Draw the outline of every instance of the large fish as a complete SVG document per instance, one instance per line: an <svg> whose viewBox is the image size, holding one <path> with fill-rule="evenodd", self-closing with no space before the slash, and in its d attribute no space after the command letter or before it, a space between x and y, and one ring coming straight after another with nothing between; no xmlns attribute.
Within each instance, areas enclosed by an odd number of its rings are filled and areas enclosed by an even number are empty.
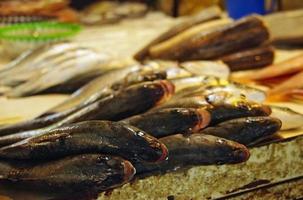
<svg viewBox="0 0 303 200"><path fill-rule="evenodd" d="M169 153L169 158L161 163L153 163L139 162L133 163L139 175L153 174L161 172L173 171L191 166L204 165L227 164L239 163L244 162L248 159L250 155L248 150L245 146L235 142L221 138L209 135L199 134L194 134L186 136L180 134L169 136L160 139L161 142L165 144L168 149Z"/></svg>
<svg viewBox="0 0 303 200"><path fill-rule="evenodd" d="M211 29L203 29L201 30L197 27L187 30L164 42L153 46L149 50L150 58L173 60L196 60L215 59L224 55L245 49L255 47L263 43L269 39L269 32L261 18L254 16L248 16L233 23Z"/></svg>
<svg viewBox="0 0 303 200"><path fill-rule="evenodd" d="M95 154L81 154L47 162L33 165L26 166L24 163L14 162L0 161L0 180L13 181L11 182L23 184L34 187L43 187L77 192L82 191L92 191L97 192L106 190L123 185L132 179L135 173L135 169L130 162L121 158L109 155Z"/></svg>
<svg viewBox="0 0 303 200"><path fill-rule="evenodd" d="M45 133L52 129L68 124L84 121L91 120L120 120L127 117L138 114L142 113L162 102L166 101L170 98L174 91L174 87L173 84L166 80L161 80L163 81L147 82L133 85L119 92L108 97L95 102L83 108L61 120L56 123L44 128L33 130L26 131L0 137L0 146L11 144L30 137L40 135Z"/></svg>
<svg viewBox="0 0 303 200"><path fill-rule="evenodd" d="M245 145L249 145L267 137L277 132L281 127L281 122L279 119L266 116L259 117L253 117L239 118L230 120L220 123L215 126L206 128L206 129L199 131L199 133L204 134L211 135L219 137L238 142Z"/></svg>
<svg viewBox="0 0 303 200"><path fill-rule="evenodd" d="M68 125L60 128L54 129L40 136L33 137L0 149L0 157L4 158L17 159L44 160L63 157L69 155L85 153L100 153L120 156L129 160L135 160L137 159L152 162L161 161L166 159L168 153L166 147L156 139L148 135L148 134L137 128L120 122L100 121L87 121Z"/></svg>
<svg viewBox="0 0 303 200"><path fill-rule="evenodd" d="M168 109L163 109L131 117L122 121L134 126L144 131L145 131L153 136L158 138L163 137L174 134L181 133L190 133L198 131L208 125L210 121L210 114L204 109L182 108L172 108Z"/></svg>

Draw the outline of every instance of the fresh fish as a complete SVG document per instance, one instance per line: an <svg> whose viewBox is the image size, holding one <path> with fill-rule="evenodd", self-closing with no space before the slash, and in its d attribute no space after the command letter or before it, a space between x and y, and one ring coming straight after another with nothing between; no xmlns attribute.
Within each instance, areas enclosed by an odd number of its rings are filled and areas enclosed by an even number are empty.
<svg viewBox="0 0 303 200"><path fill-rule="evenodd" d="M169 153L169 158L161 163L147 163L141 162L133 163L138 175L154 174L160 172L174 171L180 169L192 166L201 165L228 164L239 163L244 162L248 159L250 155L248 150L245 146L238 143L221 138L209 135L199 134L193 134L186 136L180 134L169 136L160 139L161 142L165 144L168 149Z"/></svg>
<svg viewBox="0 0 303 200"><path fill-rule="evenodd" d="M53 68L52 70L47 73L32 80L27 81L27 82L16 87L12 90L5 94L10 97L17 97L31 95L42 91L48 88L73 79L87 73L91 73L97 70L102 70L101 66L105 65L107 61L107 57L103 55L103 56L97 53L91 52L90 54L86 54L82 56L75 58L77 59L68 60L57 67Z"/></svg>
<svg viewBox="0 0 303 200"><path fill-rule="evenodd" d="M223 62L217 61L188 61L190 62L185 62L180 64L180 66L193 74L193 75L198 76L212 76L224 79L228 79L230 72L229 67L225 64Z"/></svg>
<svg viewBox="0 0 303 200"><path fill-rule="evenodd" d="M130 162L121 158L109 155L95 154L81 154L47 162L28 166L24 166L24 163L14 162L0 161L0 180L11 181L15 183L21 183L26 185L30 185L34 187L42 187L53 188L70 191L101 191L106 190L123 185L132 179L135 173L135 169Z"/></svg>
<svg viewBox="0 0 303 200"><path fill-rule="evenodd" d="M274 48L271 46L267 45L263 45L263 46L250 49L234 53L221 57L220 60L227 64L231 71L236 71L254 69L261 68L272 64L274 59Z"/></svg>
<svg viewBox="0 0 303 200"><path fill-rule="evenodd" d="M55 113L51 114L44 114L35 119L3 127L0 127L0 135L5 135L23 131L40 128L45 127L49 125L59 121L71 114L85 107L87 105L79 105L62 112ZM100 94L99 98L101 99L112 95L118 90L125 88L129 85L134 84L137 82L151 81L154 80L165 79L167 74L163 71L151 71L147 73L135 72L137 73L132 73L126 76L126 77L123 81L117 82L110 87L112 88L106 88L98 93Z"/></svg>
<svg viewBox="0 0 303 200"><path fill-rule="evenodd" d="M215 59L227 54L260 45L269 39L269 32L261 18L254 16L249 16L232 23L222 26L217 26L216 28L208 29L198 29L197 27L187 30L176 36L164 42L153 46L149 49L150 57L158 59L177 60L181 61L190 60L196 60Z"/></svg>
<svg viewBox="0 0 303 200"><path fill-rule="evenodd" d="M9 146L4 147L0 149L0 157L4 158L17 159L44 160L62 157L75 154L88 153L100 153L120 156L129 160L135 160L137 159L152 162L161 161L167 158L167 150L165 146L156 139L139 129L120 122L100 121L87 121L73 124L72 124L56 129L50 131L43 135L27 139Z"/></svg>
<svg viewBox="0 0 303 200"><path fill-rule="evenodd" d="M252 87L240 84L235 82L231 82L223 79L218 79L210 77L206 79L201 83L192 82L192 86L191 83L182 83L178 82L175 84L177 89L179 88L178 92L176 92L175 98L179 99L179 98L199 96L207 96L211 94L224 93L228 94L228 95L240 98L245 98L250 101L254 101L260 103L264 102L266 99L266 92L263 91ZM186 86L182 90L180 85L182 85ZM194 79L194 78L191 79L197 80L198 78ZM190 80L190 78L187 79Z"/></svg>
<svg viewBox="0 0 303 200"><path fill-rule="evenodd" d="M237 142L245 145L249 145L267 137L277 132L281 127L281 122L279 119L265 116L259 117L253 117L239 118L230 120L220 123L213 127L209 127L198 132L201 134L211 135L223 138Z"/></svg>
<svg viewBox="0 0 303 200"><path fill-rule="evenodd" d="M29 54L25 56L21 54L20 58L17 58L15 62L9 63L8 69L0 73L1 84L11 85L15 85L19 83L20 77L22 82L23 81L38 70L39 71L42 69L46 69L49 67L53 68L53 65L48 65L51 61L59 56L64 57L64 54L67 54L67 52L76 50L80 48L81 49L78 45L70 43L59 43L52 46L48 45L43 46L38 48L34 50Z"/></svg>
<svg viewBox="0 0 303 200"><path fill-rule="evenodd" d="M230 103L226 100L218 99L214 99L218 96L216 94L216 96L213 100L211 96L206 97L206 101L211 104L205 108L206 110L210 112L211 116L211 120L210 125L215 125L224 121L232 119L245 117L264 116L268 116L271 114L271 110L269 106L264 105L240 99L233 99Z"/></svg>
<svg viewBox="0 0 303 200"><path fill-rule="evenodd" d="M14 143L33 136L41 135L55 128L65 125L78 122L90 120L119 120L138 114L142 113L146 111L159 103L167 101L171 96L173 94L174 90L173 84L166 80L161 80L163 81L147 82L134 85L127 88L117 93L105 98L95 102L79 110L60 121L47 127L39 129L26 131L0 137L0 146L3 146Z"/></svg>
<svg viewBox="0 0 303 200"><path fill-rule="evenodd" d="M148 57L149 52L149 48L168 39L173 37L191 27L214 19L220 18L221 12L221 10L217 7L212 7L204 9L203 10L203 11L197 14L174 26L156 38L149 43L138 52L134 55L134 58L141 61Z"/></svg>
<svg viewBox="0 0 303 200"><path fill-rule="evenodd" d="M276 106L271 105L272 112L270 116L273 117L280 119L282 121L282 125L281 130L288 130L302 128L303 126L303 115L291 109L286 107L282 107Z"/></svg>
<svg viewBox="0 0 303 200"><path fill-rule="evenodd" d="M146 132L155 137L159 138L178 133L190 133L198 131L208 125L210 121L210 114L204 109L182 108L172 108L168 109L163 109L131 117L122 121L128 124L132 125Z"/></svg>

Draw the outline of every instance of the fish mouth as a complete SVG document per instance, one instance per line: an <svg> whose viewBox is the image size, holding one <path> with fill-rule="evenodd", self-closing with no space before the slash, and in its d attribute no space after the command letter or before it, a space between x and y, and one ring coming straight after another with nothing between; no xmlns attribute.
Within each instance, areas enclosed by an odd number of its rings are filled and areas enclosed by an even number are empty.
<svg viewBox="0 0 303 200"><path fill-rule="evenodd" d="M162 98L157 102L157 106L158 105L166 101L171 98L175 91L175 87L174 84L169 81L165 80L161 80L160 82L159 80L159 83L161 87L164 92L164 94Z"/></svg>
<svg viewBox="0 0 303 200"><path fill-rule="evenodd" d="M193 128L193 132L196 132L206 127L210 124L211 119L211 115L208 111L203 108L201 108L196 110L196 114L198 118L198 122L196 126Z"/></svg>
<svg viewBox="0 0 303 200"><path fill-rule="evenodd" d="M239 147L238 145L237 149L234 150L233 153L234 158L233 163L237 163L244 162L248 160L250 156L250 153L248 149L243 145L239 144Z"/></svg>
<svg viewBox="0 0 303 200"><path fill-rule="evenodd" d="M162 153L162 154L159 159L154 162L160 162L166 160L168 157L168 151L167 147L163 144L161 142L160 146Z"/></svg>
<svg viewBox="0 0 303 200"><path fill-rule="evenodd" d="M272 108L271 110L270 106L266 105L262 105L262 110L268 115L270 115L272 112Z"/></svg>
<svg viewBox="0 0 303 200"><path fill-rule="evenodd" d="M130 181L134 176L136 173L136 169L134 167L129 161L125 160L123 163L124 174L123 179L126 182Z"/></svg>

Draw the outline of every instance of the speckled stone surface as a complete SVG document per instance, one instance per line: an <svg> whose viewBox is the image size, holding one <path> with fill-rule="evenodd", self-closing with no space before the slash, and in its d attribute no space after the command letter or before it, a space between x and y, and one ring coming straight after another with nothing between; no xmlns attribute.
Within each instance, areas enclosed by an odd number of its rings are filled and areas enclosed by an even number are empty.
<svg viewBox="0 0 303 200"><path fill-rule="evenodd" d="M114 190L109 194L101 193L98 200L113 200L126 199L139 200L143 199L156 200L167 199L167 197L172 197L176 200L201 199L211 199L221 197L231 192L244 190L243 187L254 182L265 183L273 183L303 175L303 137L301 136L287 142L274 143L266 146L251 149L251 157L246 163L233 165L207 166L194 167L186 171L169 173L159 176L154 176L127 184L120 188Z"/></svg>

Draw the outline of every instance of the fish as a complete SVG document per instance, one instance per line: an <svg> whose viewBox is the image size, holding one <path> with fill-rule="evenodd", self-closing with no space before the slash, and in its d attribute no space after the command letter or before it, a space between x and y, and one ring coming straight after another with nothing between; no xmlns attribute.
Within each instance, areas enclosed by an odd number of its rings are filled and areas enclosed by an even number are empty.
<svg viewBox="0 0 303 200"><path fill-rule="evenodd" d="M236 74L232 76L232 79L238 81L242 82L255 81L260 81L268 79L277 78L281 76L285 76L291 74L293 74L299 72L303 70L303 54L300 54L296 56L283 61L266 67L259 70L246 73L242 74Z"/></svg>
<svg viewBox="0 0 303 200"><path fill-rule="evenodd" d="M210 127L211 126L212 126L225 121L228 120L232 119L245 117L264 116L269 116L271 113L271 109L269 106L253 102L240 99L234 99L229 102L229 100L221 99L217 99L216 100L217 96L216 94L214 99L212 99L212 95L206 96L206 100L209 104L210 105L205 108L211 115Z"/></svg>
<svg viewBox="0 0 303 200"><path fill-rule="evenodd" d="M34 119L23 122L2 127L0 127L0 135L5 135L12 134L18 132L25 131L33 129L42 128L55 123L86 106L85 104L70 108L70 109L63 112L59 112L51 114L43 114L38 117ZM101 99L107 97L111 95L118 90L125 88L129 85L134 84L138 82L142 82L149 81L165 79L166 77L166 71L150 71L145 73L140 72L132 73L126 76L126 78L122 81L117 82L110 87L103 90L98 94L100 94L99 98Z"/></svg>
<svg viewBox="0 0 303 200"><path fill-rule="evenodd" d="M174 87L172 83L166 80L160 80L162 81L146 82L140 83L129 87L124 90L105 98L95 102L77 111L63 119L49 126L39 129L25 131L12 134L0 137L0 146L3 146L15 143L24 139L35 136L44 134L53 129L69 124L83 121L94 120L109 120L116 121L121 120L130 116L142 113L155 106L170 99L174 92Z"/></svg>
<svg viewBox="0 0 303 200"><path fill-rule="evenodd" d="M255 69L264 68L262 67L268 66L272 64L274 60L274 49L272 46L268 45L263 45L258 47L257 47L230 54L219 58L219 60L223 61L226 65L227 64L231 71L237 71Z"/></svg>
<svg viewBox="0 0 303 200"><path fill-rule="evenodd" d="M78 155L75 155L55 160L48 161L32 165L26 165L17 161L11 162L0 160L0 180L4 180L16 183L18 183L35 187L43 187L75 192L82 191L102 191L114 188L122 185L130 181L133 177L135 173L135 169L130 162L121 158L110 155L96 154L82 154Z"/></svg>
<svg viewBox="0 0 303 200"><path fill-rule="evenodd" d="M88 73L94 73L98 72L99 74L102 69L103 71L102 66L106 65L108 61L108 57L93 51L89 51L91 52L85 54L81 56L78 56L74 59L69 59L56 66L46 73L40 75L34 79L31 79L24 83L17 86L11 90L4 94L9 97L19 97L32 95L40 92L46 89L71 80L75 78L80 77Z"/></svg>
<svg viewBox="0 0 303 200"><path fill-rule="evenodd" d="M204 80L202 83L197 83L197 85L194 81L193 84L189 83L185 83L186 87L182 89L180 89L179 83L175 84L178 90L174 96L176 99L189 97L200 96L207 96L213 94L218 94L219 97L222 93L229 94L227 95L240 98L244 98L249 101L254 101L260 103L266 102L265 101L268 95L264 91L259 89L241 84L236 82L224 80L224 79L209 78Z"/></svg>
<svg viewBox="0 0 303 200"><path fill-rule="evenodd" d="M32 160L45 160L61 158L66 156L84 153L99 153L119 156L129 160L141 160L149 162L159 162L167 158L168 153L165 146L155 138L149 135L145 132L135 127L120 122L102 121L86 121L64 126L50 131L40 136L32 137L14 144L4 147L0 149L0 157L7 159Z"/></svg>
<svg viewBox="0 0 303 200"><path fill-rule="evenodd" d="M250 155L249 151L244 145L222 138L210 135L196 133L196 134L185 135L179 134L174 135L165 137L160 139L160 140L167 148L169 152L169 158L161 163L155 163L137 162L133 163L136 169L136 175L141 176L146 176L153 175L159 173L163 173L171 171L181 170L189 167L203 165L211 165L232 164L244 162L249 159Z"/></svg>
<svg viewBox="0 0 303 200"><path fill-rule="evenodd" d="M298 129L303 127L303 114L297 112L292 109L286 107L282 107L273 105L270 105L272 112L270 116L273 117L280 119L282 121L282 125L281 130L289 130Z"/></svg>
<svg viewBox="0 0 303 200"><path fill-rule="evenodd" d="M260 45L269 39L269 32L261 18L255 15L251 15L234 22L219 26L218 25L214 28L194 27L162 43L152 46L149 50L150 57L154 59L160 59L184 61L193 60L204 60L215 59L225 55L245 49L252 48Z"/></svg>
<svg viewBox="0 0 303 200"><path fill-rule="evenodd" d="M214 7L207 8L205 9L201 12L188 18L182 22L179 23L169 29L165 32L160 35L150 42L135 54L134 57L137 60L141 61L145 59L149 56L149 51L150 47L169 39L186 30L198 24L200 24L211 20L220 18L221 12L220 8L216 7L212 6Z"/></svg>
<svg viewBox="0 0 303 200"><path fill-rule="evenodd" d="M192 73L193 75L198 76L212 76L224 79L228 79L230 72L229 68L227 65L220 61L190 61L186 62L180 63L180 67L181 67Z"/></svg>
<svg viewBox="0 0 303 200"><path fill-rule="evenodd" d="M157 138L159 138L174 134L181 133L190 133L198 131L208 125L210 121L210 114L204 109L182 108L170 108L168 109L163 109L134 116L122 120L122 122L129 124L138 128L144 131Z"/></svg>
<svg viewBox="0 0 303 200"><path fill-rule="evenodd" d="M280 129L282 124L280 120L276 118L265 116L258 116L256 117L247 117L234 119L225 121L218 124L212 127L208 127L198 132L198 133L202 134L211 135L227 139L233 141L237 142L246 146L250 145L265 138L274 134Z"/></svg>

